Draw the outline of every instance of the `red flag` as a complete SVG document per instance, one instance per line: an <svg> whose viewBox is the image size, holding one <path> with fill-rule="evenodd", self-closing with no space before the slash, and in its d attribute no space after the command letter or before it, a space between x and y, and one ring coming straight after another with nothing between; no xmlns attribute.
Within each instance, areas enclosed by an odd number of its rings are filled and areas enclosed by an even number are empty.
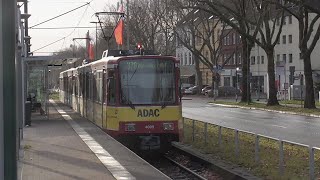
<svg viewBox="0 0 320 180"><path fill-rule="evenodd" d="M94 60L94 54L93 45L91 42L89 45L89 51L88 49L89 53L89 58L90 60Z"/></svg>
<svg viewBox="0 0 320 180"><path fill-rule="evenodd" d="M115 33L114 31L116 41L118 45L122 45L123 43L123 20L121 17L115 29Z"/></svg>

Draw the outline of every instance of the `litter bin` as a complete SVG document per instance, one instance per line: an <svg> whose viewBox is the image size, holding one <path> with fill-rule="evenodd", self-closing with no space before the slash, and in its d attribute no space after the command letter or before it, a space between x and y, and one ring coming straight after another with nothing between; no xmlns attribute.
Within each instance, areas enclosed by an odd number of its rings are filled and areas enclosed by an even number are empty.
<svg viewBox="0 0 320 180"><path fill-rule="evenodd" d="M31 101L26 101L25 104L25 126L31 126Z"/></svg>

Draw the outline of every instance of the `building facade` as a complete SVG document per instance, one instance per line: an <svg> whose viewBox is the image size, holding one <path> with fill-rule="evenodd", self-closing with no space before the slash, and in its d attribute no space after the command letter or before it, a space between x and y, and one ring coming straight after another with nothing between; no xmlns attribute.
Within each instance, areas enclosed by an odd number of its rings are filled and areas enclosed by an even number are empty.
<svg viewBox="0 0 320 180"><path fill-rule="evenodd" d="M279 92L286 90L292 85L300 85L300 81L305 85L304 76L304 64L301 55L299 47L299 23L297 19L290 15L285 17L285 20L280 38L275 47L274 57L275 65L275 71L276 87ZM259 84L264 93L268 93L267 57L265 51L259 46L255 45L251 52L250 59L250 67L252 75L251 86L255 91ZM311 61L313 73L313 79L315 83L320 82L320 63L319 59L320 55L320 43L318 42L314 50L311 55ZM310 14L310 22L315 16L315 14ZM276 32L279 27L279 21L276 24ZM314 32L311 36L311 40L314 38ZM302 80L298 79L302 76ZM320 21L318 20L317 25Z"/></svg>

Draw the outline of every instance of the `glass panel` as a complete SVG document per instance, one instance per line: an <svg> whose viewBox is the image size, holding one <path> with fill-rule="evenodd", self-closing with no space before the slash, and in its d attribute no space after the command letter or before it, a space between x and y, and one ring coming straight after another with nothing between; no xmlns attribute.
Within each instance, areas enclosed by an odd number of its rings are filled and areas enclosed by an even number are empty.
<svg viewBox="0 0 320 180"><path fill-rule="evenodd" d="M124 60L119 63L120 72L121 104L160 104L171 104L175 103L175 83L174 62L170 60L148 59L139 59L135 60Z"/></svg>

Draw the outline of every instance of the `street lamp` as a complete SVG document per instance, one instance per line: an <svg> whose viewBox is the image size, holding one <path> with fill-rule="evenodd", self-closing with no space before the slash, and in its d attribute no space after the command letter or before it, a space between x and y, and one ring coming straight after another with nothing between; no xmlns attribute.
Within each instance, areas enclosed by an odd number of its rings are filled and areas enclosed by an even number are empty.
<svg viewBox="0 0 320 180"><path fill-rule="evenodd" d="M236 67L236 103L238 99L238 71L240 70L239 67Z"/></svg>
<svg viewBox="0 0 320 180"><path fill-rule="evenodd" d="M96 29L95 42L95 60L97 60L97 45L98 47L97 38L97 24L100 22L91 22L89 23L94 23L96 25Z"/></svg>

